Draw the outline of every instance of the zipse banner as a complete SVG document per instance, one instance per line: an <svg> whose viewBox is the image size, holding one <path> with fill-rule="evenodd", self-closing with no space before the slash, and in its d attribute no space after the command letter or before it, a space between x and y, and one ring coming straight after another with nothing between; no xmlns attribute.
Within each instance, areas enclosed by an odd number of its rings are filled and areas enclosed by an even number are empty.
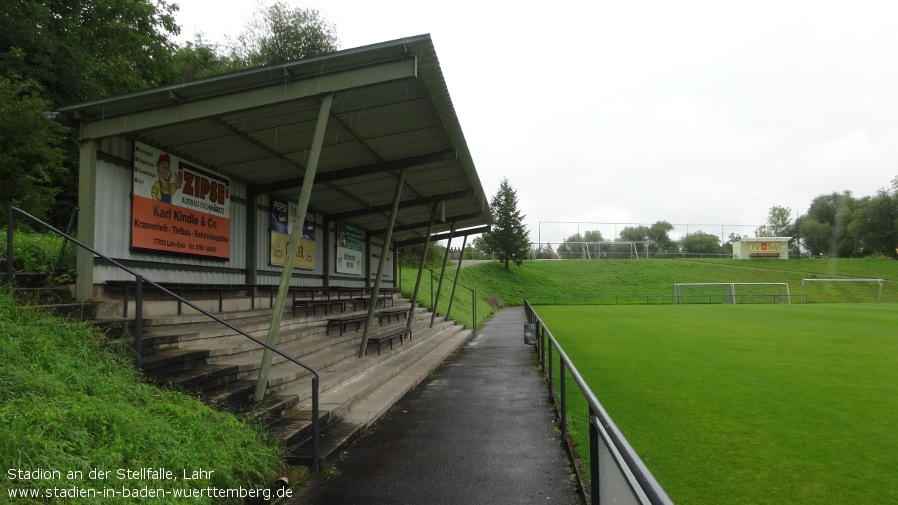
<svg viewBox="0 0 898 505"><path fill-rule="evenodd" d="M139 142L134 143L134 175L133 182L131 247L142 249L228 259L230 247L230 194L229 179L213 172L193 165L168 153Z"/></svg>

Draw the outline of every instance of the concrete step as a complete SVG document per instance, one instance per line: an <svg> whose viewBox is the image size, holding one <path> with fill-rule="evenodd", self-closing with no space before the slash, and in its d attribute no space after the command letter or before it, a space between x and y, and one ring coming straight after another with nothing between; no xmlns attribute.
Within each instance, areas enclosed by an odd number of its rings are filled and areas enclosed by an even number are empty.
<svg viewBox="0 0 898 505"><path fill-rule="evenodd" d="M73 302L73 298L72 291L67 287L64 286L60 287L17 287L13 293L16 299L28 304L44 305L63 304L68 304Z"/></svg>
<svg viewBox="0 0 898 505"><path fill-rule="evenodd" d="M59 303L35 305L24 305L25 310L42 310L50 312L59 317L84 321L94 320L96 316L98 304L91 302L75 302L71 303Z"/></svg>
<svg viewBox="0 0 898 505"><path fill-rule="evenodd" d="M325 463L331 462L362 433L375 422L396 402L419 383L447 357L465 342L473 334L471 330L456 326L451 329L443 329L428 340L430 345L421 345L416 352L397 355L395 360L381 365L359 376L353 381L322 396L319 408L327 411L340 419L322 433L320 441L320 456ZM306 443L299 446L288 446L289 462L308 466L312 465L312 453L311 444ZM373 388L365 385L375 383ZM300 409L308 407L304 404Z"/></svg>

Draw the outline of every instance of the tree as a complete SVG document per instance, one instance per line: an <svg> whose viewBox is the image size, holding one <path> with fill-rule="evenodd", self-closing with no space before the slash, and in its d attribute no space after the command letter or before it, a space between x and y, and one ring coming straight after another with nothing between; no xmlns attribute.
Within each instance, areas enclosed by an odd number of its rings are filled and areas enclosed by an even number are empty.
<svg viewBox="0 0 898 505"><path fill-rule="evenodd" d="M832 226L828 223L822 223L812 218L802 216L805 218L800 220L800 227L802 242L807 251L814 256L830 255L833 248L833 237Z"/></svg>
<svg viewBox="0 0 898 505"><path fill-rule="evenodd" d="M759 227L755 233L757 237L782 237L794 235L794 227L791 218L792 212L791 208L779 206L772 206L769 211L766 224Z"/></svg>
<svg viewBox="0 0 898 505"><path fill-rule="evenodd" d="M578 232L564 239L563 243L559 245L558 252L562 257L573 258L580 258L585 259L589 257L588 252L588 243L595 243L605 241L600 230L588 230L582 235Z"/></svg>
<svg viewBox="0 0 898 505"><path fill-rule="evenodd" d="M702 254L724 254L726 250L720 246L720 237L699 230L684 237L681 241L681 248L683 253Z"/></svg>
<svg viewBox="0 0 898 505"><path fill-rule="evenodd" d="M641 225L634 227L624 227L619 233L620 240L633 241L643 241L647 242L649 252L654 253L672 251L676 249L674 242L669 238L669 232L674 229L673 225L666 221L658 221L648 227Z"/></svg>
<svg viewBox="0 0 898 505"><path fill-rule="evenodd" d="M873 254L885 255L895 257L898 246L898 197L884 189L880 189L875 196L862 199L854 213L854 218L849 227L851 237L856 237L861 255L865 256Z"/></svg>
<svg viewBox="0 0 898 505"><path fill-rule="evenodd" d="M858 202L849 190L842 193L833 193L816 197L811 203L807 213L798 219L798 229L801 235L802 241L812 254L817 255L823 254L841 257L852 257L859 253L859 246L851 232L850 224L853 219Z"/></svg>
<svg viewBox="0 0 898 505"><path fill-rule="evenodd" d="M52 183L64 170L63 163L64 153L61 146L65 137L65 128L45 117L44 113L48 110L48 103L38 96L39 86L33 82L16 82L0 77L0 177L6 183L0 186L0 204L5 208L10 203L40 218L45 218L59 191Z"/></svg>
<svg viewBox="0 0 898 505"><path fill-rule="evenodd" d="M161 0L13 0L0 3L0 20L4 21L0 34L0 75L17 83L29 83L31 98L44 100L44 112L52 111L61 106L137 90L174 81L172 55L175 45L168 37L180 33L173 16L178 6ZM45 145L38 149L35 143L42 141L29 131L7 129L5 142L28 147L33 152L49 153L59 147L63 148L65 170L53 170L37 177L41 186L57 192L57 199L46 216L51 224L64 228L77 202L77 170L78 166L77 131L71 131L63 141L53 135L43 138ZM51 177L49 183L43 175Z"/></svg>
<svg viewBox="0 0 898 505"><path fill-rule="evenodd" d="M226 44L231 61L238 66L246 68L287 62L338 50L339 40L335 26L329 22L315 9L292 8L285 2L279 1L268 7L259 9L247 23L243 32L234 39L229 39Z"/></svg>
<svg viewBox="0 0 898 505"><path fill-rule="evenodd" d="M19 76L40 83L44 89L44 97L54 107L137 90L169 82L173 78L171 60L175 44L168 38L180 32L173 16L179 8L162 0L14 0L0 3L0 17L3 21L3 28L0 32L0 71L7 77Z"/></svg>
<svg viewBox="0 0 898 505"><path fill-rule="evenodd" d="M482 239L489 250L505 263L505 269L509 271L509 263L513 261L518 267L522 264L530 249L528 233L523 223L524 217L517 208L518 204L517 192L513 189L505 177L500 183L500 187L490 203L494 222L491 231L482 235Z"/></svg>
<svg viewBox="0 0 898 505"><path fill-rule="evenodd" d="M220 74L235 68L235 64L225 55L223 49L218 45L206 40L202 34L197 34L192 42L188 42L183 46L177 48L173 55L174 74L176 79L182 82Z"/></svg>

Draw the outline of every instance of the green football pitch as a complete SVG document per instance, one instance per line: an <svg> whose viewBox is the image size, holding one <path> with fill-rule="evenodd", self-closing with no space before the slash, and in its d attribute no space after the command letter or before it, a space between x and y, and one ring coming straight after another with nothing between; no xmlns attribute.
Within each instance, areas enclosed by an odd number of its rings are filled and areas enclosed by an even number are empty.
<svg viewBox="0 0 898 505"><path fill-rule="evenodd" d="M676 504L898 504L898 304L862 304L770 305L606 306L539 306L535 309L638 454ZM585 402L570 379L567 387L570 431L585 457L588 432Z"/></svg>

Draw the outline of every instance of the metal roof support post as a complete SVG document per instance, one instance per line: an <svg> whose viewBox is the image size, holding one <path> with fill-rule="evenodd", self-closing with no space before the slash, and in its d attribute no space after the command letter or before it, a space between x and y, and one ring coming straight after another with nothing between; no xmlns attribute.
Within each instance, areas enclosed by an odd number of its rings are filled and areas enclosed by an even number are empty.
<svg viewBox="0 0 898 505"><path fill-rule="evenodd" d="M371 244L371 234L366 231L365 236L365 249L368 254L365 255L364 268L365 283L364 286L366 288L371 288L371 259L372 255L371 253L372 249Z"/></svg>
<svg viewBox="0 0 898 505"><path fill-rule="evenodd" d="M417 278L412 298L406 325L408 329L411 329L413 316L425 267L428 250L434 222L436 215L438 202L434 201L432 208L430 219L425 240L418 271Z"/></svg>
<svg viewBox="0 0 898 505"><path fill-rule="evenodd" d="M432 328L434 324L441 292L445 276L445 272L448 261L451 244L455 229L455 223L453 222L451 226L450 233L444 255L440 278L439 280L431 318L430 327Z"/></svg>
<svg viewBox="0 0 898 505"><path fill-rule="evenodd" d="M93 248L96 244L95 237L95 231L97 192L96 182L97 172L97 156L98 142L91 139L82 139L80 148L78 194L78 198L80 211L78 217L78 239L85 244ZM93 298L94 258L93 253L79 246L76 256L76 284L75 299L82 302ZM85 127L82 123L82 137Z"/></svg>
<svg viewBox="0 0 898 505"><path fill-rule="evenodd" d="M376 277L371 291L366 322L360 346L358 357L361 358L366 355L368 339L379 297L379 292L388 254L390 241L392 240L392 234L399 206L400 199L406 172L406 168L400 170L394 195L393 205L381 250Z"/></svg>
<svg viewBox="0 0 898 505"><path fill-rule="evenodd" d="M271 347L276 345L287 296L289 292L289 286L303 228L302 221L297 220L293 226L273 311L267 342ZM309 159L304 176L304 180L298 204L298 216L305 216L308 211L308 207L328 119L333 98L333 94L327 94L322 99L318 118L310 152ZM260 401L264 399L272 358L272 352L266 348L264 352L259 376L254 395L254 401Z"/></svg>
<svg viewBox="0 0 898 505"><path fill-rule="evenodd" d="M245 241L246 262L244 282L248 285L253 286L252 290L253 304L255 303L256 290L255 286L258 282L257 260L258 256L257 238L258 234L256 224L258 195L250 189L247 195L248 204L247 207L247 225Z"/></svg>
<svg viewBox="0 0 898 505"><path fill-rule="evenodd" d="M463 243L460 252L453 285L452 288L446 315L446 319L450 318L451 311L454 299L455 291L458 284L458 280L461 267L462 267L463 255L466 244L467 234L463 235Z"/></svg>
<svg viewBox="0 0 898 505"><path fill-rule="evenodd" d="M330 282L331 262L332 256L330 250L330 224L331 222L329 218L325 217L323 228L324 232L322 241L323 259L322 257L323 271L323 287L330 287Z"/></svg>

